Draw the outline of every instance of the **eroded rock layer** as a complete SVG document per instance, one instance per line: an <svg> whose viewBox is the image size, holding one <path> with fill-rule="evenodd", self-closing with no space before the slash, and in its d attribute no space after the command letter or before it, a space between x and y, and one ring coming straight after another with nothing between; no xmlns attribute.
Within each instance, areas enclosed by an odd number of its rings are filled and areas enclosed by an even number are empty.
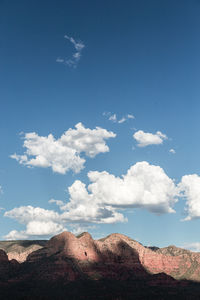
<svg viewBox="0 0 200 300"><path fill-rule="evenodd" d="M154 247L150 248L144 246L138 242L122 234L112 234L100 240L94 240L89 233L83 233L77 237L69 232L64 232L53 237L48 241L26 241L0 242L0 246L4 243L4 250L0 250L0 289L2 299L122 299L156 299L200 299L200 253L195 253L182 249L171 246L161 249Z"/></svg>

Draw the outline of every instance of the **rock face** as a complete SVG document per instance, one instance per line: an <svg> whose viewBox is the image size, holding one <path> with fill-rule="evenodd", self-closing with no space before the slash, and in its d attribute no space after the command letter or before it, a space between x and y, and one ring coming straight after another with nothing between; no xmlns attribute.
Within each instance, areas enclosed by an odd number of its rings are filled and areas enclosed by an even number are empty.
<svg viewBox="0 0 200 300"><path fill-rule="evenodd" d="M122 278L123 269L129 270L130 276L132 276L137 273L137 276L145 276L148 274L153 274L164 273L176 279L183 279L200 281L200 254L190 252L190 251L170 246L162 249L157 248L153 250L145 247L136 241L124 235L118 234L112 234L103 239L94 241L89 233L84 233L77 237L75 237L71 232L64 232L49 240L43 248L28 255L27 262L36 262L44 259L53 258L57 260L67 260L75 261L79 268L79 271L89 276L99 278L106 277L118 279ZM121 270L121 275L114 270ZM125 275L126 279L129 275Z"/></svg>
<svg viewBox="0 0 200 300"><path fill-rule="evenodd" d="M130 273L137 272L137 276L143 276L147 273L153 274L164 273L171 276L176 279L182 279L200 281L200 253L194 253L190 251L172 246L160 249L156 247L149 248L142 245L136 241L122 234L112 234L100 240L93 240L90 234L86 232L76 237L76 236L69 232L64 232L55 236L48 241L18 241L0 242L0 246L7 254L7 255L0 249L1 261L11 260L15 260L21 263L26 261L29 263L33 262L36 263L42 260L55 260L58 268L59 262L65 260L65 265L76 265L76 275L73 276L71 271L71 279L77 278L77 272L83 276L88 276L94 278L101 278L106 276L119 279L123 272L122 269L124 268L128 269ZM121 268L121 275L114 274L113 268ZM112 268L106 268L105 265L112 265ZM69 270L72 267L68 266Z"/></svg>
<svg viewBox="0 0 200 300"><path fill-rule="evenodd" d="M76 236L69 232L64 232L53 237L48 241L41 244L29 244L19 245L19 242L13 242L5 247L7 251L8 255L2 250L0 250L0 287L4 292L4 298L8 298L7 291L14 286L17 290L26 292L29 288L38 287L38 293L61 290L66 289L67 297L74 297L78 299L79 293L77 286L84 291L86 290L85 286L92 285L94 289L91 299L97 298L97 289L101 293L104 289L108 290L112 293L118 288L117 297L112 299L123 299L124 295L121 291L120 286L127 291L127 295L132 297L132 293L137 293L146 295L153 292L152 297L156 299L169 299L160 297L160 290L165 296L166 290L174 295L175 291L181 293L190 295L190 299L198 299L196 296L200 294L200 253L193 253L187 250L171 246L161 249L154 247L151 248L145 247L138 242L122 234L112 234L100 240L93 240L90 234L86 232L76 237ZM194 285L193 281L199 282L199 286L195 286L195 298L191 298L191 291ZM69 286L73 286L74 294L70 296L70 290ZM159 297L155 298L157 290ZM62 299L62 294L60 294L58 299ZM18 258L18 262L11 258ZM22 294L20 299L26 295ZM82 281L84 284L79 285ZM54 298L58 297L57 293ZM180 299L188 299L183 297Z"/></svg>
<svg viewBox="0 0 200 300"><path fill-rule="evenodd" d="M34 251L35 251L44 247L47 242L48 241L43 240L39 240L29 241L30 240L25 241L21 240L23 241L0 241L0 249L4 250L7 254L8 255L8 259L10 260L14 259L21 263L25 261L28 255Z"/></svg>
<svg viewBox="0 0 200 300"><path fill-rule="evenodd" d="M4 251L0 249L0 263L2 264L3 263L7 263L8 261L8 257Z"/></svg>
<svg viewBox="0 0 200 300"><path fill-rule="evenodd" d="M0 248L0 281L6 282L11 276L15 275L18 270L19 267L19 263L15 260L13 260L9 261L8 258L7 254L2 250Z"/></svg>
<svg viewBox="0 0 200 300"><path fill-rule="evenodd" d="M75 237L72 233L68 232L64 232L55 236L48 241L45 247L29 255L27 259L29 261L36 261L43 257L49 257L53 255L58 256L63 258L66 257L80 261L99 261L99 255L98 250L96 246L96 242L94 241L89 233L84 233L78 237Z"/></svg>

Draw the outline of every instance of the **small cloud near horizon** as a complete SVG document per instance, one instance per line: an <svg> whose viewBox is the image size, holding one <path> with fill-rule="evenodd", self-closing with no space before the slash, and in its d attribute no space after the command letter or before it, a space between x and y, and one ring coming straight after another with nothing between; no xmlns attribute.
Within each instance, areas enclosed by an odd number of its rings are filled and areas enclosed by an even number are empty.
<svg viewBox="0 0 200 300"><path fill-rule="evenodd" d="M188 250L192 251L193 252L200 252L200 242L194 242L192 243L188 243L184 244L181 246L180 247L185 249Z"/></svg>

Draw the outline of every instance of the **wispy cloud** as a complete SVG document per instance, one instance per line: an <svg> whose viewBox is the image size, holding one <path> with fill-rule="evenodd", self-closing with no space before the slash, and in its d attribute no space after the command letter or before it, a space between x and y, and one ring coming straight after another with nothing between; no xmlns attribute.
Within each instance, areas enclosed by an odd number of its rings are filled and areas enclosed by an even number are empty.
<svg viewBox="0 0 200 300"><path fill-rule="evenodd" d="M135 119L135 118L132 114L128 114L125 116L120 117L122 118L118 118L116 113L113 113L113 114L110 112L104 112L103 115L104 116L108 118L108 120L114 123L122 124L123 123L127 121L129 120L127 119Z"/></svg>
<svg viewBox="0 0 200 300"><path fill-rule="evenodd" d="M117 122L120 124L125 122L127 120L125 119L127 118L123 117Z"/></svg>
<svg viewBox="0 0 200 300"><path fill-rule="evenodd" d="M64 63L64 59L58 57L56 60L56 62L60 63Z"/></svg>
<svg viewBox="0 0 200 300"><path fill-rule="evenodd" d="M78 41L73 38L74 37L70 37L67 35L65 35L64 38L71 42L74 47L75 51L72 55L72 57L70 58L64 58L58 57L55 62L62 63L71 67L76 68L78 63L79 62L81 57L81 53L82 51L85 47L84 43L82 41Z"/></svg>
<svg viewBox="0 0 200 300"><path fill-rule="evenodd" d="M117 119L116 114L114 114L110 116L109 119L110 121L117 122Z"/></svg>

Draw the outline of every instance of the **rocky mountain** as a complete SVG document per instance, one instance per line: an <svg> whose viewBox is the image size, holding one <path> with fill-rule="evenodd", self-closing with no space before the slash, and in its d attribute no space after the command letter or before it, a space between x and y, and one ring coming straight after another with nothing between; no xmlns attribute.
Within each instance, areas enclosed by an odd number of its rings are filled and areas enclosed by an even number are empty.
<svg viewBox="0 0 200 300"><path fill-rule="evenodd" d="M11 242L4 242L4 249L7 253L0 249L0 290L6 299L12 298L15 291L15 299L35 299L39 297L42 299L66 299L67 296L71 299L126 299L136 299L170 299L200 299L200 253L195 253L172 246L160 249L156 247L151 248L145 247L138 242L124 235L118 234L112 234L100 240L94 240L89 233L83 233L77 237L68 231L55 236L48 241L38 241ZM20 252L25 254L20 256Z"/></svg>
<svg viewBox="0 0 200 300"><path fill-rule="evenodd" d="M21 240L17 241L0 241L0 249L4 250L7 253L9 261L10 260L15 259L19 262L24 262L29 254L43 247L44 247L47 242L46 240L35 240L31 241L27 240Z"/></svg>

